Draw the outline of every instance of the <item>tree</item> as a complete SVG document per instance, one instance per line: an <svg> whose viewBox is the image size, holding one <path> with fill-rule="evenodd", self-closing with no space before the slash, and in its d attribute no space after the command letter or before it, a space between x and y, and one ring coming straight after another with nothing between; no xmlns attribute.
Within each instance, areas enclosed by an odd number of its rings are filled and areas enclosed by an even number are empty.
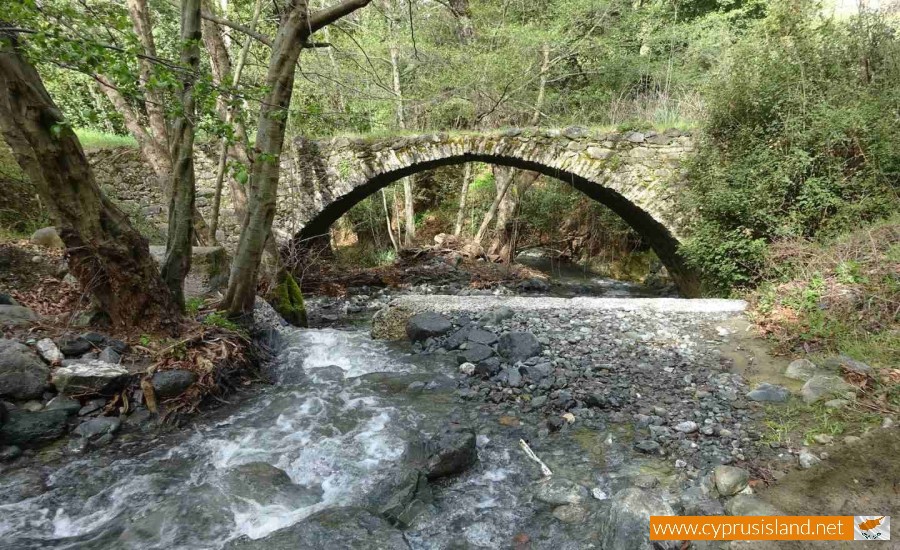
<svg viewBox="0 0 900 550"><path fill-rule="evenodd" d="M243 317L252 311L255 299L259 267L275 214L281 155L283 148L288 110L290 106L297 63L304 45L313 33L349 14L369 4L371 0L344 0L338 4L310 14L307 0L289 0L283 7L277 32L272 44L272 50L265 81L266 92L262 101L258 118L256 142L254 148L254 162L251 172L247 214L243 220L240 237L233 262L224 305L233 317Z"/></svg>
<svg viewBox="0 0 900 550"><path fill-rule="evenodd" d="M200 0L182 0L181 29L181 64L186 69L181 94L181 113L175 120L172 136L172 150L173 162L166 253L162 268L162 277L179 307L183 308L185 303L183 290L184 280L190 270L192 256L193 228L192 220L195 206L194 135L194 118L196 114L196 101L194 87L200 63L199 43L201 35Z"/></svg>
<svg viewBox="0 0 900 550"><path fill-rule="evenodd" d="M116 326L128 328L139 327L149 330L171 328L180 317L179 308L160 277L155 262L149 253L148 243L131 225L126 215L101 193L79 142L47 91L37 71L21 53L17 37L9 30L0 33L0 128L17 161L49 208L65 245L70 270Z"/></svg>

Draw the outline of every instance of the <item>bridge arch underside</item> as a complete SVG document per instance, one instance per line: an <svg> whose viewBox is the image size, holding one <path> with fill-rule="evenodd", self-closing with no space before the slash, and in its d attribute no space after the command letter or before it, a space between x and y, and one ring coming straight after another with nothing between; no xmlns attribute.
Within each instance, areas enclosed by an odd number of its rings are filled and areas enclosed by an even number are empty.
<svg viewBox="0 0 900 550"><path fill-rule="evenodd" d="M686 297L696 297L699 293L699 280L696 273L687 265L678 251L680 242L665 225L621 194L605 185L589 180L575 173L525 159L491 154L464 154L449 157L423 161L395 170L377 174L331 202L305 224L295 236L295 242L307 242L327 234L332 224L362 200L392 183L405 177L444 166L476 162L505 166L536 172L569 184L591 198L611 209L645 239L665 266L682 295Z"/></svg>

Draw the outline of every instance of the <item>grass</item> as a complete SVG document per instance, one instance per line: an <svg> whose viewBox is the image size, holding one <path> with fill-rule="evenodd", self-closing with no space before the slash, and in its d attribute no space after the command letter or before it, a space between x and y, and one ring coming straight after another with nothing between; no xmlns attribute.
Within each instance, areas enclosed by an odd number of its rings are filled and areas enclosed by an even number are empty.
<svg viewBox="0 0 900 550"><path fill-rule="evenodd" d="M136 140L131 136L124 136L96 131L88 129L76 129L75 132L84 149L91 150L104 149L122 147L129 147L133 148L137 147Z"/></svg>
<svg viewBox="0 0 900 550"><path fill-rule="evenodd" d="M765 410L766 416L764 423L767 429L761 438L764 443L786 446L813 445L816 435L828 435L836 438L842 435L862 434L869 428L880 425L881 416L855 407L851 404L842 408L830 409L819 403L809 405L799 401L793 401L786 404L767 406Z"/></svg>

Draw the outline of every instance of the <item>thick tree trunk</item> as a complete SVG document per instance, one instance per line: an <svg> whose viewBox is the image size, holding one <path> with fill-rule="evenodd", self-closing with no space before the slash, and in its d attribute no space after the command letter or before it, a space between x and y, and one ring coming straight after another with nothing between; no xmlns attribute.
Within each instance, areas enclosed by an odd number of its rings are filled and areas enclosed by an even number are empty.
<svg viewBox="0 0 900 550"><path fill-rule="evenodd" d="M495 172L495 183L497 191L496 196L489 209L486 213L475 237L475 241L480 244L483 240L487 231L494 219L500 204L506 195L513 181L510 172Z"/></svg>
<svg viewBox="0 0 900 550"><path fill-rule="evenodd" d="M195 133L193 120L195 116L196 104L194 93L195 75L199 69L200 58L199 43L201 35L200 0L182 0L181 27L181 64L189 69L186 73L181 95L182 112L175 122L172 142L173 160L173 176L169 212L166 255L161 271L162 277L179 307L183 308L185 303L183 290L184 280L190 270L192 255L193 231L193 214L195 207L195 175L193 158Z"/></svg>
<svg viewBox="0 0 900 550"><path fill-rule="evenodd" d="M458 237L461 232L464 219L468 192L473 170L472 163L467 163L465 167L456 221L453 234Z"/></svg>
<svg viewBox="0 0 900 550"><path fill-rule="evenodd" d="M0 127L18 162L51 212L66 247L66 254L71 272L117 327L141 327L147 330L174 329L179 317L179 310L159 275L155 262L149 253L147 241L131 226L126 215L101 194L78 140L47 92L37 72L17 51L14 37L0 34Z"/></svg>
<svg viewBox="0 0 900 550"><path fill-rule="evenodd" d="M140 68L140 80L145 98L145 107L149 124L153 138L161 144L164 148L168 148L169 137L163 99L158 91L151 83L153 79L152 73L153 69L151 61L145 58L141 58L137 60ZM127 0L127 5L133 28L142 46L145 55L149 57L157 57L155 43L152 31L152 24L147 0Z"/></svg>
<svg viewBox="0 0 900 550"><path fill-rule="evenodd" d="M520 201L524 194L537 179L540 175L535 172L523 171L507 167L494 166L495 180L511 179L511 184L508 190L500 201L497 210L494 235L488 248L488 255L497 256L503 261L510 262L515 258L514 236L516 232L514 224Z"/></svg>

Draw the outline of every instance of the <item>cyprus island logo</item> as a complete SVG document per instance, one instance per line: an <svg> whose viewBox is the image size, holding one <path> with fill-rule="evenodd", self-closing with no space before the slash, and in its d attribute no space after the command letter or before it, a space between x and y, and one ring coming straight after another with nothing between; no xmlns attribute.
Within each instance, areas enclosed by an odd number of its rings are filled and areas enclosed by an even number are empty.
<svg viewBox="0 0 900 550"><path fill-rule="evenodd" d="M890 516L854 516L854 540L890 540Z"/></svg>

